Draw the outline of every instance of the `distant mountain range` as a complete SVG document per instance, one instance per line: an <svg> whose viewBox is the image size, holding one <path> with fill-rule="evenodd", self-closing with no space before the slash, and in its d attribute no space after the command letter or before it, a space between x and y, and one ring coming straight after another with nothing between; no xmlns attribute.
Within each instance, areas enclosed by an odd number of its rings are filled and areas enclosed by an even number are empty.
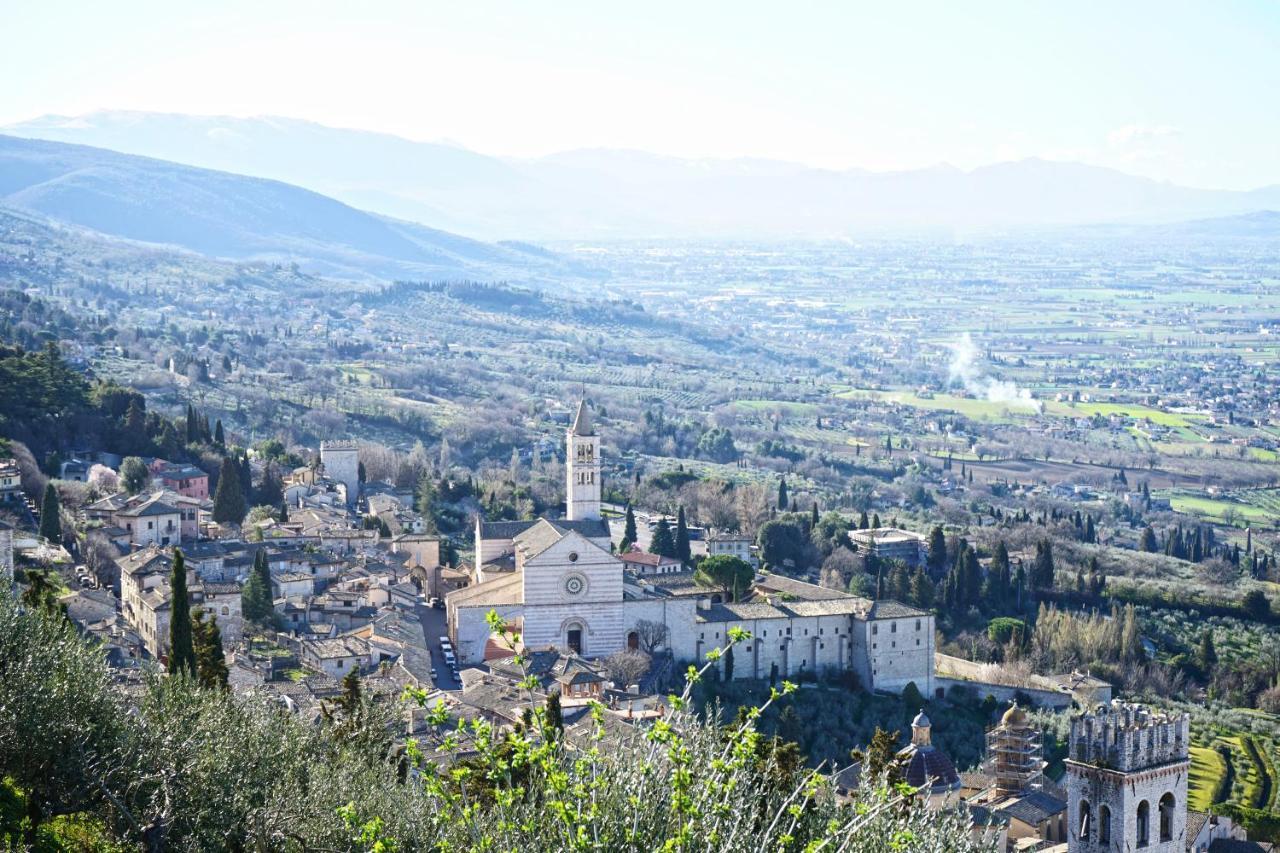
<svg viewBox="0 0 1280 853"><path fill-rule="evenodd" d="M1192 189L1081 164L1035 160L1003 163L968 171L945 166L905 172L832 171L770 160L687 160L631 151L579 150L531 160L501 159L447 144L416 142L385 134L331 128L295 119L206 117L132 112L99 112L77 117L48 116L2 129L16 136L80 143L292 183L381 214L489 239L584 240L611 238L846 238L881 232L928 229L963 230L1107 223L1148 224L1239 215L1280 207L1280 185L1247 192Z"/></svg>
<svg viewBox="0 0 1280 853"><path fill-rule="evenodd" d="M257 258L299 262L312 269L332 275L386 278L509 278L523 281L567 275L571 268L554 254L533 246L491 244L362 211L315 192L276 181L221 172L85 146L0 136L0 205L117 237L179 247L210 256L234 259Z"/></svg>

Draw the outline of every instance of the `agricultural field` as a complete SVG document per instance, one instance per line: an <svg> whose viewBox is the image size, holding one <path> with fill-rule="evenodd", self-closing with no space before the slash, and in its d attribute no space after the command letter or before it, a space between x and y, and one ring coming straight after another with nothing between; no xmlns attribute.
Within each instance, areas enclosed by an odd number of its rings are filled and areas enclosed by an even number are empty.
<svg viewBox="0 0 1280 853"><path fill-rule="evenodd" d="M1280 521L1280 495L1274 490L1251 490L1214 497L1182 490L1157 493L1168 498L1174 511L1217 523L1237 527L1252 526L1275 527Z"/></svg>

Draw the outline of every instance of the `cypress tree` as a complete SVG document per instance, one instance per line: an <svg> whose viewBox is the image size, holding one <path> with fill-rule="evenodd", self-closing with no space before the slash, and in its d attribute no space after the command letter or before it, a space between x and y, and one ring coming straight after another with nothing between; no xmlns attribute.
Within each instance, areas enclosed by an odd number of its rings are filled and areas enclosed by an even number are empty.
<svg viewBox="0 0 1280 853"><path fill-rule="evenodd" d="M634 513L629 502L626 507L625 515L624 538L628 543L634 544L638 538L636 526L636 521Z"/></svg>
<svg viewBox="0 0 1280 853"><path fill-rule="evenodd" d="M1012 596L1009 558L1007 548L1004 542L1000 540L996 547L991 561L987 583L988 587L987 596L989 603L997 607L1007 606Z"/></svg>
<svg viewBox="0 0 1280 853"><path fill-rule="evenodd" d="M1212 667L1217 664L1218 660L1211 631L1207 630L1202 634L1201 640L1197 654L1197 663L1207 677Z"/></svg>
<svg viewBox="0 0 1280 853"><path fill-rule="evenodd" d="M788 508L789 504L787 486L784 478L780 478L777 500L777 509L785 512Z"/></svg>
<svg viewBox="0 0 1280 853"><path fill-rule="evenodd" d="M288 522L289 518L287 502L282 497L279 507L278 519L281 523Z"/></svg>
<svg viewBox="0 0 1280 853"><path fill-rule="evenodd" d="M865 510L860 513L858 524L858 529L868 529L869 525L868 517Z"/></svg>
<svg viewBox="0 0 1280 853"><path fill-rule="evenodd" d="M1031 573L1031 580L1032 586L1038 589L1052 589L1054 585L1054 579L1055 569L1051 542L1047 539L1042 539L1037 543L1036 554Z"/></svg>
<svg viewBox="0 0 1280 853"><path fill-rule="evenodd" d="M545 705L546 707L547 725L553 734L563 733L564 721L559 691L553 691L548 694Z"/></svg>
<svg viewBox="0 0 1280 853"><path fill-rule="evenodd" d="M810 530L816 529L820 521L818 505L815 500L812 505Z"/></svg>
<svg viewBox="0 0 1280 853"><path fill-rule="evenodd" d="M678 509L674 547L676 556L687 565L691 558L691 548L684 507L681 505Z"/></svg>
<svg viewBox="0 0 1280 853"><path fill-rule="evenodd" d="M932 571L940 574L946 564L946 543L945 534L941 525L935 525L931 531L928 542L928 549L927 564Z"/></svg>
<svg viewBox="0 0 1280 853"><path fill-rule="evenodd" d="M54 544L60 543L62 538L62 532L60 514L60 501L56 490L52 482L48 482L44 492L40 516L39 536Z"/></svg>
<svg viewBox="0 0 1280 853"><path fill-rule="evenodd" d="M198 431L197 418L195 410L191 403L188 402L185 427L186 441L189 444L196 443L198 436Z"/></svg>
<svg viewBox="0 0 1280 853"><path fill-rule="evenodd" d="M265 549L258 549L250 575L242 589L242 614L246 620L257 623L269 623L274 615L273 598L270 573Z"/></svg>
<svg viewBox="0 0 1280 853"><path fill-rule="evenodd" d="M192 611L192 626L198 681L202 687L227 689L229 672L225 660L220 629L215 615L206 613L201 607Z"/></svg>
<svg viewBox="0 0 1280 853"><path fill-rule="evenodd" d="M213 520L218 523L241 524L247 512L245 499L241 486L238 465L228 456L223 458L214 499Z"/></svg>
<svg viewBox="0 0 1280 853"><path fill-rule="evenodd" d="M874 529L880 529L881 525L880 518L878 514L873 514L871 521L871 527Z"/></svg>
<svg viewBox="0 0 1280 853"><path fill-rule="evenodd" d="M669 525L665 517L659 519L654 530L649 549L649 553L672 557L676 556L675 540Z"/></svg>
<svg viewBox="0 0 1280 853"><path fill-rule="evenodd" d="M216 421L214 432L214 444L217 449L221 450L225 448L225 435L223 425L219 417Z"/></svg>
<svg viewBox="0 0 1280 853"><path fill-rule="evenodd" d="M169 657L167 670L171 674L186 674L192 677L197 677L197 665L192 632L192 620L189 601L184 557L180 549L174 549L170 585L172 594L169 633Z"/></svg>
<svg viewBox="0 0 1280 853"><path fill-rule="evenodd" d="M1158 548L1155 534L1150 525L1147 525L1142 532L1139 545L1141 551L1152 553L1156 552Z"/></svg>

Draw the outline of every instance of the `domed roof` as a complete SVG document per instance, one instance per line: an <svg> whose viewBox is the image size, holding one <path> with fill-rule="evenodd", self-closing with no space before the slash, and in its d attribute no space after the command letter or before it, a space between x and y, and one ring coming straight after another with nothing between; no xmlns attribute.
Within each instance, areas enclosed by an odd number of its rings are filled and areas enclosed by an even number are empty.
<svg viewBox="0 0 1280 853"><path fill-rule="evenodd" d="M931 723L929 719L922 709L913 720L911 724L912 728L924 728L931 727Z"/></svg>
<svg viewBox="0 0 1280 853"><path fill-rule="evenodd" d="M1025 712L1014 703L1004 714L1001 719L1001 724L1008 727L1023 726L1027 725L1027 717Z"/></svg>
<svg viewBox="0 0 1280 853"><path fill-rule="evenodd" d="M905 761L904 776L906 782L912 786L935 794L958 789L961 783L958 773L949 757L943 751L931 746L918 746L914 744L899 752L899 756Z"/></svg>

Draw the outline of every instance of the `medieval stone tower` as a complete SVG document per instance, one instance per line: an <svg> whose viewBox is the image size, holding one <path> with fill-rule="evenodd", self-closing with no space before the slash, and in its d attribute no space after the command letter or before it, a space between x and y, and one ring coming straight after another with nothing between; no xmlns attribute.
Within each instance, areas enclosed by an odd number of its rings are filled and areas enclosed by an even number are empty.
<svg viewBox="0 0 1280 853"><path fill-rule="evenodd" d="M320 449L321 462L327 476L345 485L346 491L346 504L353 507L357 502L360 494L359 471L359 451L356 442L348 440L338 440L334 441L322 441Z"/></svg>
<svg viewBox="0 0 1280 853"><path fill-rule="evenodd" d="M1186 848L1187 800L1189 766L1189 716L1160 715L1143 706L1116 701L1073 719L1066 763L1068 800L1068 851L1145 850L1154 853L1182 853Z"/></svg>
<svg viewBox="0 0 1280 853"><path fill-rule="evenodd" d="M581 401L574 420L566 435L566 470L567 476L566 499L566 515L569 520L601 519L601 488L599 438L594 429L585 401Z"/></svg>

